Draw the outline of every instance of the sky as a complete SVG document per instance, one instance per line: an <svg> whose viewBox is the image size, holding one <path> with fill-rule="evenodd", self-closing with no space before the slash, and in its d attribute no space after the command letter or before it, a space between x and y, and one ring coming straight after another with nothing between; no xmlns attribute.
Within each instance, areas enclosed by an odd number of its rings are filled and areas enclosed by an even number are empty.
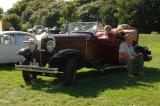
<svg viewBox="0 0 160 106"><path fill-rule="evenodd" d="M3 10L5 12L12 7L12 5L18 1L20 0L0 0L0 6Z"/></svg>

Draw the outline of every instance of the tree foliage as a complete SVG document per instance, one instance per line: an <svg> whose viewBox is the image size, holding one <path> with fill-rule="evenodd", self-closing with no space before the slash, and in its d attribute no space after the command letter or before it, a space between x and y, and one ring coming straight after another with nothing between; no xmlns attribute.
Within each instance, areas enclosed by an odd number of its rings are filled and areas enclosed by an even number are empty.
<svg viewBox="0 0 160 106"><path fill-rule="evenodd" d="M60 11L60 17L61 15L59 22L59 23L64 24L69 23L67 22L78 21L79 19L77 13L77 7L80 5L78 3L74 2L70 2L64 5L64 6Z"/></svg>
<svg viewBox="0 0 160 106"><path fill-rule="evenodd" d="M153 30L160 31L160 0L76 0L72 1L56 0L22 0L18 2L8 11L7 11L6 15L11 14L15 14L20 18L18 18L20 22L17 24L17 27L20 23L21 28L23 29L29 27L31 27L38 24L42 24L46 26L51 27L62 24L75 21L99 21L105 24L109 24L114 27L116 27L118 23L126 23L130 24L135 27L136 27L142 32L149 32Z"/></svg>
<svg viewBox="0 0 160 106"><path fill-rule="evenodd" d="M0 6L0 20L2 18L3 14L3 10Z"/></svg>
<svg viewBox="0 0 160 106"><path fill-rule="evenodd" d="M12 23L11 24L16 30L20 30L20 17L18 15L14 14L7 14L3 17L3 21L7 21Z"/></svg>
<svg viewBox="0 0 160 106"><path fill-rule="evenodd" d="M116 7L116 1L114 0L109 0L105 1L107 0L102 0L101 2L102 6L100 6L99 15L99 19L101 20L98 20L105 24L109 24L113 26L114 27L116 27L118 22L117 18L115 16L116 10L115 5Z"/></svg>
<svg viewBox="0 0 160 106"><path fill-rule="evenodd" d="M135 17L135 15L137 12L137 2L138 4L137 0L117 0L117 8L116 6L117 13L116 11L115 15L117 18L120 24L121 23L126 23L133 24L133 17Z"/></svg>
<svg viewBox="0 0 160 106"><path fill-rule="evenodd" d="M147 32L151 32L152 30L156 31L160 31L160 0L140 0L139 2L138 9L136 17L137 20L136 25L137 27L139 22L140 23L142 24L139 24L139 28L142 27L141 31L142 30L144 32L149 31Z"/></svg>

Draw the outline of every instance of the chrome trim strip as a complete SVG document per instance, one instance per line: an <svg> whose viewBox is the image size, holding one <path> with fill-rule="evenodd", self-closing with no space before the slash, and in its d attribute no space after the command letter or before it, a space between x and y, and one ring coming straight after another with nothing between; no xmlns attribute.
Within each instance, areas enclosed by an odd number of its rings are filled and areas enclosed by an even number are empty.
<svg viewBox="0 0 160 106"><path fill-rule="evenodd" d="M42 67L31 65L15 65L15 68L18 70L27 71L38 72L47 73L54 74L58 74L59 73L58 68L48 68L48 69L44 67Z"/></svg>

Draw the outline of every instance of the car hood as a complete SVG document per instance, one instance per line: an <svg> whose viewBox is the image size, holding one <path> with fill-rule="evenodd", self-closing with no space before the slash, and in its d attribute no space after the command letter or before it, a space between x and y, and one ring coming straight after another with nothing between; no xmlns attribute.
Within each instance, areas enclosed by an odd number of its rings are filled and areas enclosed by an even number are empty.
<svg viewBox="0 0 160 106"><path fill-rule="evenodd" d="M43 33L39 35L37 35L35 36L38 42L39 41L40 42L42 38L46 37L50 37L50 38L54 37L56 39L65 39L78 38L90 37L94 34L93 33L85 32L87 33L81 32L83 33L73 33L59 34L55 34Z"/></svg>

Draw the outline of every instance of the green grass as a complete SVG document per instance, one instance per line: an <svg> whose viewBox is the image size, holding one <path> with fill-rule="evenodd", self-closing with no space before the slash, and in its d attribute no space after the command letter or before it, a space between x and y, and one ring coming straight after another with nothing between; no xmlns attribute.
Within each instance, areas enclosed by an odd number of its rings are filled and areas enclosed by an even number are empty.
<svg viewBox="0 0 160 106"><path fill-rule="evenodd" d="M141 45L145 45L149 47L152 51L153 57L153 61L145 63L145 72L149 75L145 76L137 76L133 79L128 79L125 71L103 72L90 71L86 69L82 69L82 72L79 73L78 77L84 79L77 84L73 85L74 86L66 87L58 86L56 83L57 80L52 78L46 78L42 77L43 80L39 80L35 82L32 86L26 86L22 78L21 72L16 71L12 68L5 68L5 66L1 66L0 75L0 106L160 106L160 56L159 58L160 52L160 35L151 35L141 34L139 40ZM92 80L87 79L91 78Z"/></svg>

